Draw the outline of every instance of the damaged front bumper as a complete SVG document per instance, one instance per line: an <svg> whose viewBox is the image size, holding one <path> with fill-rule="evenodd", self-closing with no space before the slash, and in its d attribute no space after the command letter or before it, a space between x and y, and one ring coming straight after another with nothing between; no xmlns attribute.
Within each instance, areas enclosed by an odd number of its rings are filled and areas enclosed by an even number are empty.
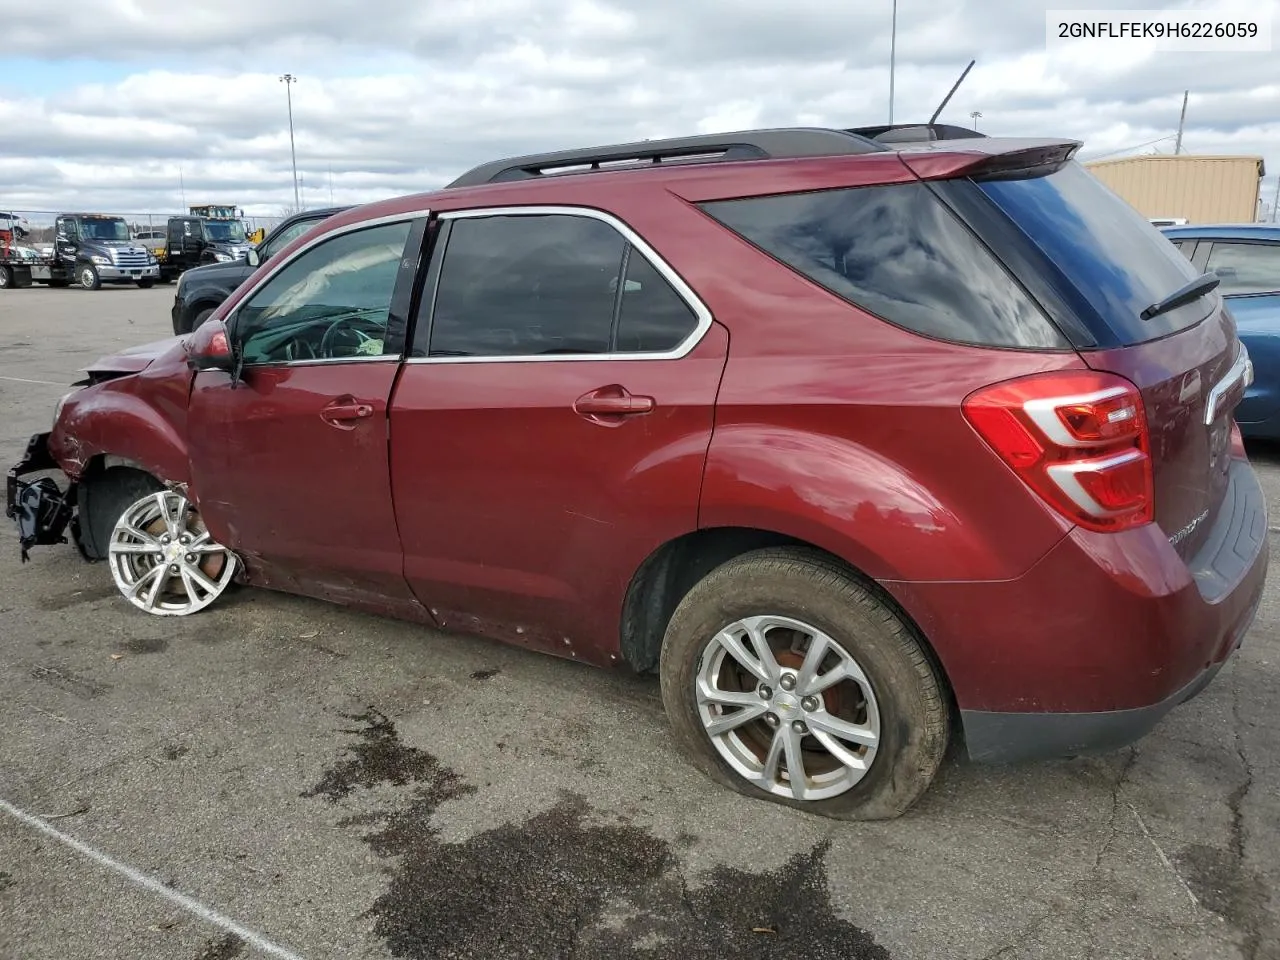
<svg viewBox="0 0 1280 960"><path fill-rule="evenodd" d="M52 477L44 477L30 481L21 479L27 475L61 468L48 449L49 432L32 436L21 460L7 472L5 517L15 521L18 527L22 562L28 562L31 546L67 543L66 531L70 528L73 539L82 556L86 557L79 533L79 522L76 514L77 485L72 481L64 492Z"/></svg>

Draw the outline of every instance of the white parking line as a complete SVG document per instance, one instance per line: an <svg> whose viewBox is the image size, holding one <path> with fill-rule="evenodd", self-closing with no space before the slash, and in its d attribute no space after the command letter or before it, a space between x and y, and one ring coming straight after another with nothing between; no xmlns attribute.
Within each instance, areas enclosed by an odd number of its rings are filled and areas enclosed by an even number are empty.
<svg viewBox="0 0 1280 960"><path fill-rule="evenodd" d="M56 386L67 386L67 384L58 382L12 377L4 376L0 376L0 380L22 383Z"/></svg>
<svg viewBox="0 0 1280 960"><path fill-rule="evenodd" d="M32 828L67 845L96 863L120 874L133 883L150 891L213 925L239 937L248 944L267 954L286 960L303 960L300 956L271 942L264 937L242 926L231 919L127 865L122 863L51 826L40 818L27 813L0 798L0 810Z"/></svg>

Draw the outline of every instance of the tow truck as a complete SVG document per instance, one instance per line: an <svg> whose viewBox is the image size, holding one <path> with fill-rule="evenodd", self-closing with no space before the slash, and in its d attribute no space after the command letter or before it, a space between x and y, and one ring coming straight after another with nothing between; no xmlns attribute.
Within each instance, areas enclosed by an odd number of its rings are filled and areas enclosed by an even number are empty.
<svg viewBox="0 0 1280 960"><path fill-rule="evenodd" d="M25 249L17 247L18 230L10 227L0 239L0 287L28 287L35 283L65 288L75 281L86 289L97 290L104 284L133 283L143 288L151 287L160 276L160 268L153 254L132 239L128 223L121 217L90 213L64 213L57 216L55 223L55 238L51 255L32 257Z"/></svg>
<svg viewBox="0 0 1280 960"><path fill-rule="evenodd" d="M251 248L243 220L243 211L228 205L199 205L189 207L188 215L169 218L163 247L154 252L159 261L161 282L169 283L187 269L198 265L234 261L246 256Z"/></svg>

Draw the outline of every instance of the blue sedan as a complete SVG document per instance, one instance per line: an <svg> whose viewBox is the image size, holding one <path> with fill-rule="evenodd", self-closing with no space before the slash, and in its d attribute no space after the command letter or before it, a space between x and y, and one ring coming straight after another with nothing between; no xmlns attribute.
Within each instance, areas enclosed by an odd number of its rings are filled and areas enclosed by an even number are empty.
<svg viewBox="0 0 1280 960"><path fill-rule="evenodd" d="M1237 323L1240 338L1248 350L1254 366L1254 381L1236 412L1236 418L1244 437L1280 439L1280 223L1247 223L1235 225L1187 225L1162 228L1162 232L1199 268L1220 278L1219 289Z"/></svg>

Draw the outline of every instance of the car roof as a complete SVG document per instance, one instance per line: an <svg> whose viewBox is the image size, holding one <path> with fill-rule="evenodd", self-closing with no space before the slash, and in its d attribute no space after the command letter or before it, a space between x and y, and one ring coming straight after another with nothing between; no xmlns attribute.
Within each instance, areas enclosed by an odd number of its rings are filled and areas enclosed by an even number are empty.
<svg viewBox="0 0 1280 960"><path fill-rule="evenodd" d="M743 195L755 195L758 179L777 181L782 167L793 173L846 170L845 161L854 160L893 168L892 179L902 177L900 155L930 155L931 176L963 175L963 171L1014 153L1071 159L1082 144L1064 138L995 138L954 126L918 123L866 128L774 128L646 141L528 155L487 162L469 170L444 187L435 190L381 200L347 210L332 223L333 229L371 220L434 211L444 212L476 205L586 205L607 200L607 192L627 186L664 186L676 190L678 185L716 181L719 190L743 188Z"/></svg>
<svg viewBox="0 0 1280 960"><path fill-rule="evenodd" d="M1256 223L1178 225L1158 228L1171 239L1186 238L1209 239L1235 239L1280 240L1280 223L1260 223Z"/></svg>

